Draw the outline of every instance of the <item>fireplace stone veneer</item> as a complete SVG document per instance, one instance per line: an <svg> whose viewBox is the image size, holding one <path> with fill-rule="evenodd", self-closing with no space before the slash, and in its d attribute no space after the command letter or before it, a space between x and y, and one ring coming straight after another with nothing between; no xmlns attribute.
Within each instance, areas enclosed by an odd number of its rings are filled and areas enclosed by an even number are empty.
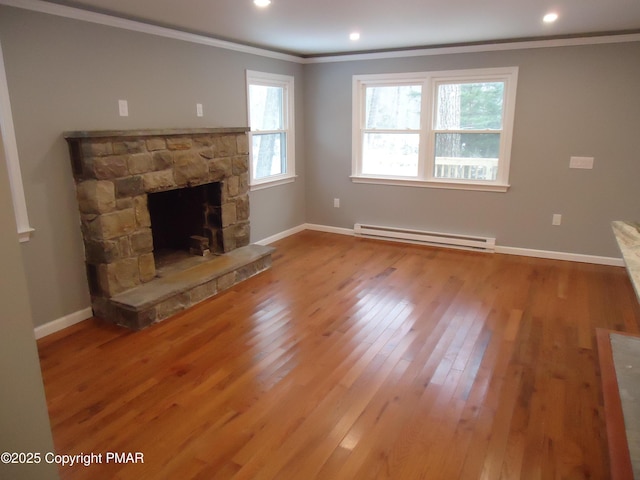
<svg viewBox="0 0 640 480"><path fill-rule="evenodd" d="M271 248L249 245L248 148L247 128L231 128L65 132L64 137L68 142L80 213L89 285L94 315L121 324L138 329L175 313L269 267ZM173 272L183 276L172 285L171 275L157 276L151 220L147 194L220 182L219 230L197 233L206 237L226 254L241 248L231 261L213 257L198 262L200 277L195 272ZM219 272L212 265L217 262L223 267ZM122 299L134 298L129 304Z"/></svg>

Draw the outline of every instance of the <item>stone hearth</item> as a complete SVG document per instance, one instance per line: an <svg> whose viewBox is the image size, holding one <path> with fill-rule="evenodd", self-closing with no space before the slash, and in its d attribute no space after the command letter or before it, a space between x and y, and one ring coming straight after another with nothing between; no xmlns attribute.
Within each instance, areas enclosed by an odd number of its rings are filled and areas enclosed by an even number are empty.
<svg viewBox="0 0 640 480"><path fill-rule="evenodd" d="M80 213L88 278L94 316L137 329L168 317L237 283L270 267L272 249L249 244L248 147L247 128L193 129L65 132L64 136L69 145ZM190 246L200 257L189 257L189 247L179 254L170 252L162 261L154 247L154 238L160 242L153 225L149 197L156 192L203 189L174 196L163 194L165 205L172 205L183 197L200 210L186 216L184 208L166 208L167 215L155 213L157 225L170 232L174 229L168 212L175 210L176 222L184 224L183 216L195 219L185 228L187 237L176 242ZM222 253L218 257L208 252Z"/></svg>

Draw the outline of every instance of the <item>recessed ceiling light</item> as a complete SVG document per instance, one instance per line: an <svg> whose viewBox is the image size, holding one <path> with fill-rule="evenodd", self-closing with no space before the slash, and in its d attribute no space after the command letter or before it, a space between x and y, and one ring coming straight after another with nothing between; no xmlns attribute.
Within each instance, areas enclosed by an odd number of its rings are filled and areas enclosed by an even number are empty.
<svg viewBox="0 0 640 480"><path fill-rule="evenodd" d="M547 23L551 23L555 22L558 18L558 14L554 12L549 12L551 13L547 13L543 18L543 22Z"/></svg>
<svg viewBox="0 0 640 480"><path fill-rule="evenodd" d="M266 7L271 4L271 0L253 0L253 2L256 6L261 7Z"/></svg>
<svg viewBox="0 0 640 480"><path fill-rule="evenodd" d="M352 32L349 36L350 40L355 41L359 40L360 38L360 33L356 32Z"/></svg>

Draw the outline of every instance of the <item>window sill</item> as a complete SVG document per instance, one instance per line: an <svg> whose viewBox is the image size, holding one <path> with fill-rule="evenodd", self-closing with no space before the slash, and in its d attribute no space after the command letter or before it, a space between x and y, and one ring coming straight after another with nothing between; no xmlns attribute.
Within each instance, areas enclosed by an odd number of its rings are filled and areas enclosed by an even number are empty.
<svg viewBox="0 0 640 480"><path fill-rule="evenodd" d="M295 182L297 175L290 175L292 176L281 177L271 180L263 180L259 183L255 183L250 186L250 191L260 190L272 187L286 184Z"/></svg>
<svg viewBox="0 0 640 480"><path fill-rule="evenodd" d="M432 180L429 181L425 180L401 178L389 178L366 176L361 176L351 175L352 183L377 184L382 185L405 186L425 188L432 188L495 192L507 192L510 186L509 184L481 183L468 182L466 183Z"/></svg>
<svg viewBox="0 0 640 480"><path fill-rule="evenodd" d="M25 243L29 241L30 240L32 235L35 230L33 228L29 227L27 229L19 230L18 233L19 242L21 243Z"/></svg>

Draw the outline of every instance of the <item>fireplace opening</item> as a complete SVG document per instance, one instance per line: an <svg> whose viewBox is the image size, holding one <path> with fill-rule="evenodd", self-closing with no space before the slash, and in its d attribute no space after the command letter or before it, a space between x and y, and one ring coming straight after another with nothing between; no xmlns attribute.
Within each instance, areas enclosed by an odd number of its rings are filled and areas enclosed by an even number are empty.
<svg viewBox="0 0 640 480"><path fill-rule="evenodd" d="M148 194L148 208L150 215L156 267L158 269L193 255L219 254L224 252L222 232L221 209L221 183L217 182L196 186Z"/></svg>

